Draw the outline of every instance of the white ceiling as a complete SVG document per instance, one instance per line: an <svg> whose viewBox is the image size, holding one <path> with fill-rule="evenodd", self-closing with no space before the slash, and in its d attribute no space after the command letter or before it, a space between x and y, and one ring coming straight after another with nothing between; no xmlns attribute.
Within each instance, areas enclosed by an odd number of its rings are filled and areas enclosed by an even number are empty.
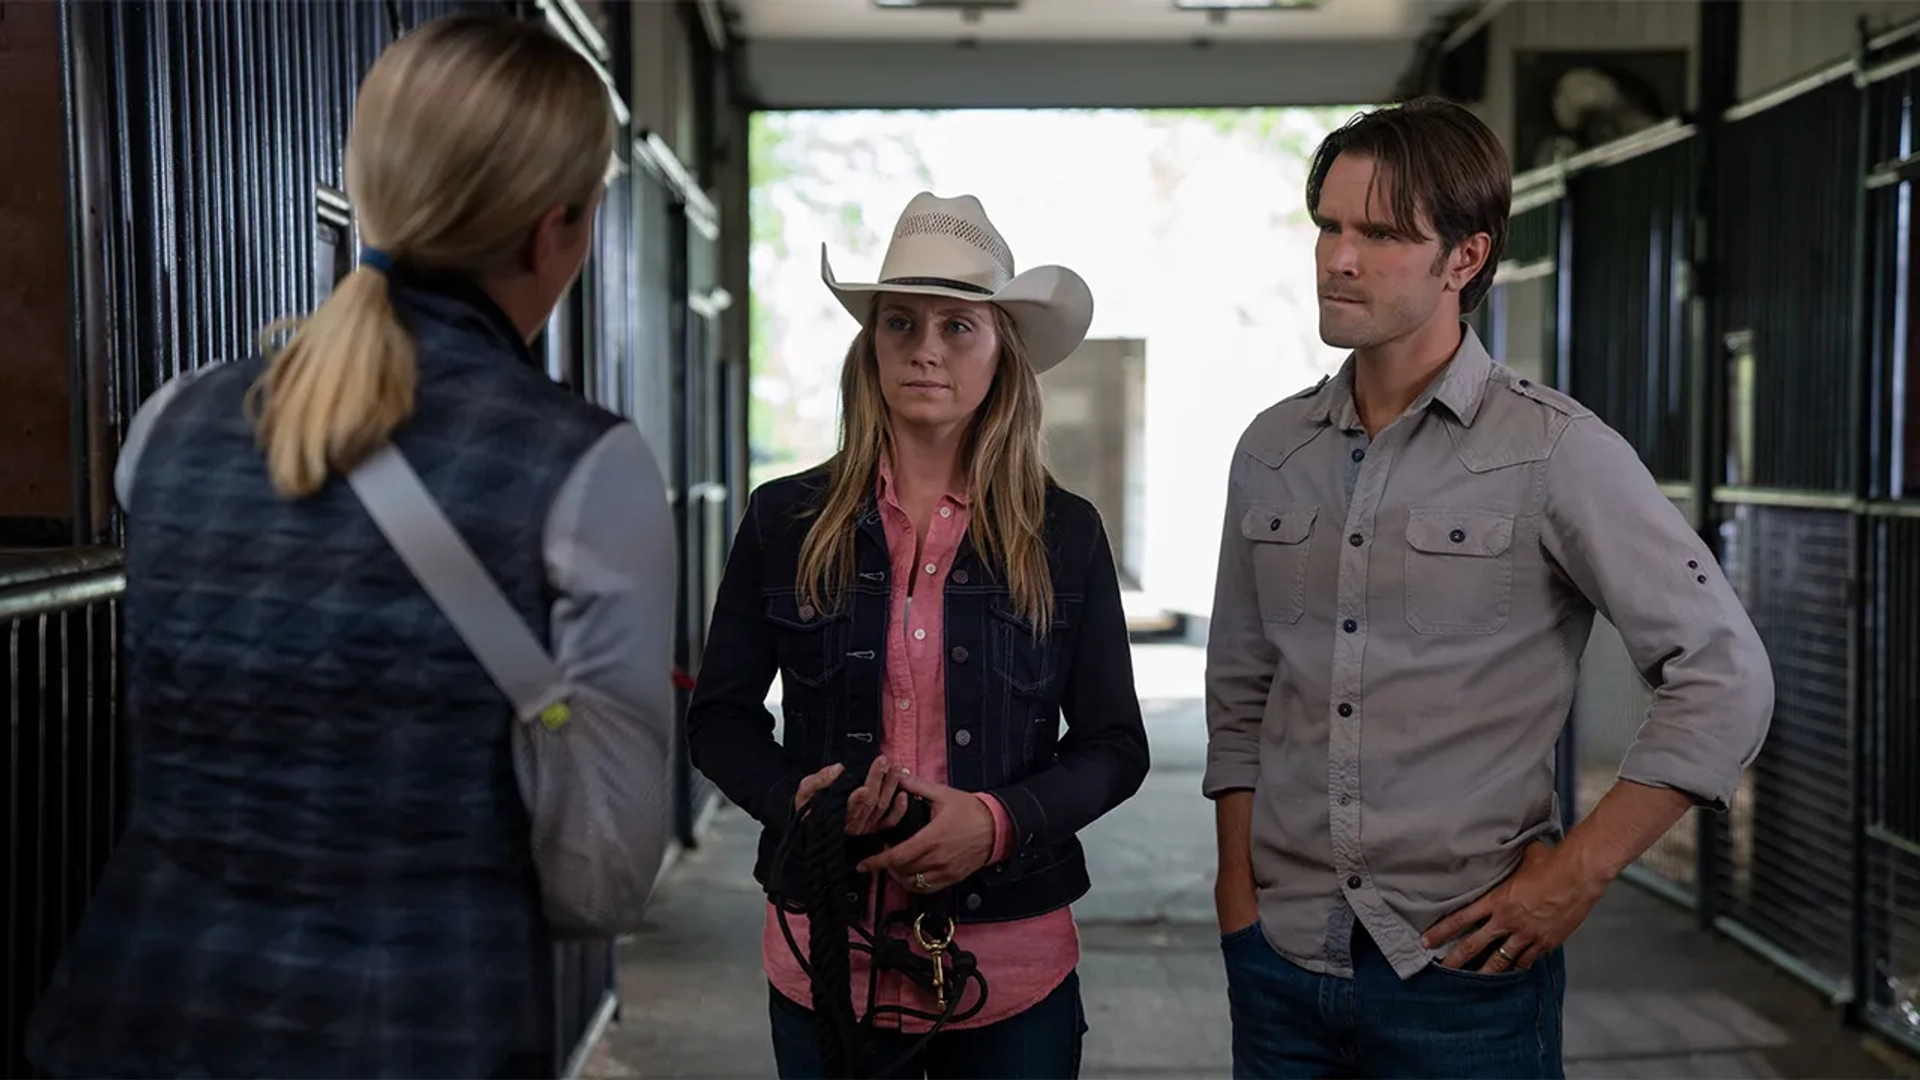
<svg viewBox="0 0 1920 1080"><path fill-rule="evenodd" d="M1017 11L983 11L977 22L966 22L958 10L881 9L871 0L731 0L730 6L741 16L735 29L749 40L951 40L970 37L981 41L1187 41L1202 37L1222 41L1411 39L1422 33L1433 19L1464 0L1322 0L1318 8L1236 11L1217 24L1204 13L1177 10L1172 0L1022 0Z"/></svg>

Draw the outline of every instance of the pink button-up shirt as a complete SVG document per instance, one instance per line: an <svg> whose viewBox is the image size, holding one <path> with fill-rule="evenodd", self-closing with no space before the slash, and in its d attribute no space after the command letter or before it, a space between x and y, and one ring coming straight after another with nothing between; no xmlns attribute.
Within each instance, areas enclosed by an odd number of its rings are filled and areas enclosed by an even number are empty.
<svg viewBox="0 0 1920 1080"><path fill-rule="evenodd" d="M967 497L949 491L938 504L923 544L916 544L916 527L895 496L890 468L882 461L877 493L893 568L880 752L892 763L936 783L947 783L947 724L943 635L944 589L952 562L970 523ZM977 1028L1014 1016L1037 1004L1061 984L1079 961L1078 930L1070 910L1064 907L1026 920L960 926L954 944L973 953L990 988L987 1007L971 1018L948 1025L948 1030ZM811 1009L810 983L781 931L776 909L769 903L762 944L765 969L771 985L788 998ZM891 971L879 980L873 1003L937 1013L934 996ZM1003 861L1012 850L1011 822L997 798L978 794L993 814L997 834L989 865ZM868 955L855 950L849 958L855 1015L867 1011ZM883 876L888 911L906 909L911 897L896 881ZM918 1033L930 1026L927 1022L887 1012L876 1023ZM806 917L789 914L788 923L801 950L808 949ZM970 983L956 1013L974 1005L978 990Z"/></svg>

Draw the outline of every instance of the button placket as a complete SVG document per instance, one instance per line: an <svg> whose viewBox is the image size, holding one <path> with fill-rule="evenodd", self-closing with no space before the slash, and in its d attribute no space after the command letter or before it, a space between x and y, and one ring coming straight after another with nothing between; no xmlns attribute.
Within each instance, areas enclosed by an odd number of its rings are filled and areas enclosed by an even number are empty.
<svg viewBox="0 0 1920 1080"><path fill-rule="evenodd" d="M1332 659L1327 777L1333 868L1356 906L1364 903L1365 863L1360 841L1360 778L1361 704L1364 700L1363 661L1366 642L1367 587L1376 521L1395 445L1384 432L1368 448L1353 447L1347 468L1349 503L1345 527L1348 543L1339 550ZM1330 953L1339 953L1344 943L1328 942Z"/></svg>

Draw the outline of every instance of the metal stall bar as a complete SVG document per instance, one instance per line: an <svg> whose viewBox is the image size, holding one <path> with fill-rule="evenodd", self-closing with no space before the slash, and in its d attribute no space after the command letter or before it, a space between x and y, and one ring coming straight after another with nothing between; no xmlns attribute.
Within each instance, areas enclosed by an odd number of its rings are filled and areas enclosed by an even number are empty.
<svg viewBox="0 0 1920 1080"><path fill-rule="evenodd" d="M1854 672L1855 457L1852 433L1860 428L1851 373L1858 363L1856 300L1861 95L1850 79L1803 80L1804 89L1729 111L1716 222L1725 262L1714 306L1721 347L1712 357L1725 373L1726 477L1713 493L1722 521L1722 561L1767 644L1775 673L1776 705L1772 732L1727 815L1718 820L1718 928L1838 1002L1853 993L1856 823Z"/></svg>
<svg viewBox="0 0 1920 1080"><path fill-rule="evenodd" d="M125 586L120 553L112 548L79 548L0 560L0 709L8 721L5 803L5 975L0 984L0 1075L35 1076L22 1048L26 1023L86 905L120 831L126 802L118 665L121 601Z"/></svg>
<svg viewBox="0 0 1920 1080"><path fill-rule="evenodd" d="M1920 681L1915 662L1920 656L1920 497L1911 463L1920 457L1920 440L1911 426L1919 370L1912 327L1914 178L1917 164L1915 99L1920 90L1920 21L1863 40L1854 81L1865 93L1862 123L1863 252L1861 285L1866 361L1858 372L1864 427L1856 518L1859 537L1856 630L1861 647L1857 692L1860 728L1855 755L1858 830L1852 1018L1920 1055L1920 852Z"/></svg>

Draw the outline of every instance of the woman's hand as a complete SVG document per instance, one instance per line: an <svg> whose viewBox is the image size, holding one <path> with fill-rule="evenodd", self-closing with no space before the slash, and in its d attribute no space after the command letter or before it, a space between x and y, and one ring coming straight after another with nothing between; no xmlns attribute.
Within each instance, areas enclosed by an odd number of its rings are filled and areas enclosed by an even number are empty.
<svg viewBox="0 0 1920 1080"><path fill-rule="evenodd" d="M901 772L897 784L902 791L926 799L931 805L931 821L908 840L858 864L859 872L884 871L911 890L929 892L951 887L977 873L991 859L995 838L995 820L992 812L978 796Z"/></svg>
<svg viewBox="0 0 1920 1080"><path fill-rule="evenodd" d="M899 791L901 779L906 773L906 769L894 769L883 755L875 759L862 786L849 795L847 804L846 831L847 835L863 835L884 830L896 824L904 817L907 807L907 795Z"/></svg>
<svg viewBox="0 0 1920 1080"><path fill-rule="evenodd" d="M843 771L845 767L839 762L826 767L802 780L797 787L793 806L797 810L804 808L817 794L831 786Z"/></svg>

